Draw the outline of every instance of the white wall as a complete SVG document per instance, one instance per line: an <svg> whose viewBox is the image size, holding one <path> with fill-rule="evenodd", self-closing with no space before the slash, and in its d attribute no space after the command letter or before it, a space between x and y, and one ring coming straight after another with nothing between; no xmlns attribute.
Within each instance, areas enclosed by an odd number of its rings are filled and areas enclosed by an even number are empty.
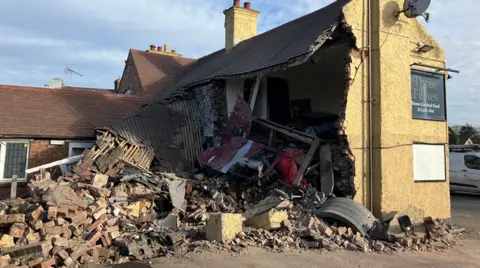
<svg viewBox="0 0 480 268"><path fill-rule="evenodd" d="M241 80L227 80L226 83L226 90L227 108L228 116L230 116L231 112L232 112L237 100L238 96L239 93L242 98L243 96L244 81L243 79Z"/></svg>
<svg viewBox="0 0 480 268"><path fill-rule="evenodd" d="M348 48L343 47L329 48L325 50L318 51L314 58L322 59L314 64L308 62L301 65L289 68L285 71L272 73L267 76L272 77L288 79L290 100L303 99L311 99L312 112L326 112L335 114L339 114L341 106L341 101L344 101L345 87L345 54Z"/></svg>
<svg viewBox="0 0 480 268"><path fill-rule="evenodd" d="M243 97L244 81L243 79L239 80L226 80L226 91L227 107L228 115L229 117L232 112L237 100L239 93L241 97ZM262 80L257 96L254 111L254 116L266 119L268 114L266 85L265 80Z"/></svg>

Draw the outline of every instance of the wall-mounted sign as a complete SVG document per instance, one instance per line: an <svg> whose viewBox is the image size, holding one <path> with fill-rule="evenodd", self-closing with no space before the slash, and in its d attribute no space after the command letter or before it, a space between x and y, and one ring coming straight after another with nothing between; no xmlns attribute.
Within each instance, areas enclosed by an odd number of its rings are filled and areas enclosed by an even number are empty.
<svg viewBox="0 0 480 268"><path fill-rule="evenodd" d="M412 106L412 118L417 119L435 120L444 121L446 120L446 111L445 88L445 76L440 73L435 73L411 69L411 84Z"/></svg>
<svg viewBox="0 0 480 268"><path fill-rule="evenodd" d="M446 181L445 150L445 145L435 144L413 144L413 157L414 179L415 182L436 181Z"/></svg>

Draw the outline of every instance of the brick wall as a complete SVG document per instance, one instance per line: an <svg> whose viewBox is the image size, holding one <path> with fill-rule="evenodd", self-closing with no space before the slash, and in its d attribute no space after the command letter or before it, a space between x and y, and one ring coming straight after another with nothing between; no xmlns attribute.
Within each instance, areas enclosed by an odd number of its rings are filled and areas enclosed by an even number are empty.
<svg viewBox="0 0 480 268"><path fill-rule="evenodd" d="M138 71L134 63L133 58L131 53L129 53L129 55L125 65L125 67L119 87L118 92L120 94L124 94L126 90L130 90L132 95L136 95L142 92L143 91L140 80L138 75Z"/></svg>
<svg viewBox="0 0 480 268"><path fill-rule="evenodd" d="M48 140L35 140L30 142L28 168L30 168L38 166L59 160L68 157L69 145L67 141L62 145L50 145ZM48 171L52 173L58 168L53 168Z"/></svg>

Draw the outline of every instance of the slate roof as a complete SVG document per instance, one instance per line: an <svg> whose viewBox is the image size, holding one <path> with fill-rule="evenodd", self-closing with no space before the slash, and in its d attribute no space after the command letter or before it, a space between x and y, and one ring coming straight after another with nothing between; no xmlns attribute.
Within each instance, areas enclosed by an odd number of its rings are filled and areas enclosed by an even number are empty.
<svg viewBox="0 0 480 268"><path fill-rule="evenodd" d="M294 60L309 55L317 49L324 41L318 40L324 31L328 30L333 26L340 24L342 13L342 8L352 0L338 0L323 8L242 42L229 51L222 49L199 59L188 67L181 79L158 97L163 98L181 88L185 88L214 79L229 79L243 76L247 77L256 75L256 73L264 71L273 71L275 67L280 69L285 67Z"/></svg>
<svg viewBox="0 0 480 268"><path fill-rule="evenodd" d="M158 54L154 52L150 52L131 49L130 52L137 70L143 91L142 93L149 95L166 88L170 86L177 81L183 74L184 68L195 61L194 59L177 56L171 56Z"/></svg>
<svg viewBox="0 0 480 268"><path fill-rule="evenodd" d="M107 93L96 91L91 92L83 90L82 91L58 89L39 88L7 85L0 85L0 137L47 138L57 138L72 139L91 138L95 137L95 129L107 127L119 123L126 117L136 114L140 106L148 101L145 97L131 96Z"/></svg>

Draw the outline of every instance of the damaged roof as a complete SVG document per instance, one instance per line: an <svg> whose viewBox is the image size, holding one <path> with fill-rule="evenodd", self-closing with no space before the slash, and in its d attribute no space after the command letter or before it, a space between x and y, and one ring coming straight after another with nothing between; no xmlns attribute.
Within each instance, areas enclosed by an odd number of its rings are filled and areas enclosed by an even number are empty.
<svg viewBox="0 0 480 268"><path fill-rule="evenodd" d="M137 71L143 92L141 93L148 95L158 93L154 91L161 91L166 88L173 85L182 75L186 67L195 61L195 59L187 58L179 56L164 55L153 52L136 50L137 49L130 49L130 54Z"/></svg>
<svg viewBox="0 0 480 268"><path fill-rule="evenodd" d="M261 72L267 72L285 68L290 64L300 59L306 60L305 56L310 56L325 40L318 39L325 32L329 35L338 24L340 24L342 17L342 8L352 0L337 0L329 5L314 12L294 20L264 33L251 38L240 43L231 50L222 49L199 59L187 68L183 76L177 83L164 92L160 97L166 97L177 89L184 88L209 81L213 79L228 79L254 76Z"/></svg>
<svg viewBox="0 0 480 268"><path fill-rule="evenodd" d="M149 101L144 97L120 95L97 91L81 91L4 85L0 85L0 137L47 138L64 138L75 139L95 137L95 129L107 127L113 124L118 124L126 117L136 114L139 107Z"/></svg>

